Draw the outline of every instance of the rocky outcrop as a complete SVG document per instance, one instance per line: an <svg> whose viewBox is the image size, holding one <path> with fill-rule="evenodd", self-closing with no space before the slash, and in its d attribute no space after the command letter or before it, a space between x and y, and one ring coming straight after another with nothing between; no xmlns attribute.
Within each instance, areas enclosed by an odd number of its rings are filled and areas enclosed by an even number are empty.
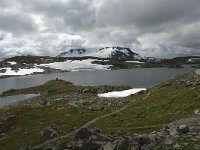
<svg viewBox="0 0 200 150"><path fill-rule="evenodd" d="M185 145L190 144L182 141L190 141L190 140L198 142L200 139L200 117L198 116L174 122L163 126L160 130L151 132L152 133L139 135L129 136L125 134L117 136L112 137L101 134L100 133L99 129L83 128L78 131L75 136L76 141L72 144L66 146L71 150L140 150L163 149L182 149ZM196 144L195 146L194 144L194 148L199 149L200 145Z"/></svg>

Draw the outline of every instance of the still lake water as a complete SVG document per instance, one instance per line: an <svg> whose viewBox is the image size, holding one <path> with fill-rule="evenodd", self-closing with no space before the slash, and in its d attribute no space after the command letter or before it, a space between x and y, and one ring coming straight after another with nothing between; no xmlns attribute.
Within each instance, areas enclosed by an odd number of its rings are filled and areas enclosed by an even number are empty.
<svg viewBox="0 0 200 150"><path fill-rule="evenodd" d="M0 108L4 106L6 106L12 103L14 103L28 99L34 97L39 96L36 94L22 94L24 95L20 94L22 95L9 96L1 98L0 99Z"/></svg>
<svg viewBox="0 0 200 150"><path fill-rule="evenodd" d="M98 71L89 71L71 72L59 73L49 74L31 75L27 76L15 77L4 79L0 79L0 93L1 93L6 90L8 90L12 88L23 88L33 86L40 85L50 80L58 78L61 79L65 80L70 81L77 85L88 85L92 86L99 85L127 85L133 88L147 88L159 83L159 82L168 80L174 77L175 76L189 72L195 69L188 66L184 66L184 68L144 68L124 69L120 70Z"/></svg>

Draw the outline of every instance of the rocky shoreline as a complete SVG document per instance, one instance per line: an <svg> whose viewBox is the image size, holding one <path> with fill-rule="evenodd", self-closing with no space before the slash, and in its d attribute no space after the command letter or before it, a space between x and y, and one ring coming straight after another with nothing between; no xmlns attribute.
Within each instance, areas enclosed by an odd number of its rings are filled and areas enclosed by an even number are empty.
<svg viewBox="0 0 200 150"><path fill-rule="evenodd" d="M17 73L20 69L32 69L36 68L44 70L41 72L35 72L31 73L34 74L57 73L69 71L70 70L65 69L58 69L42 65L44 64L48 64L58 62L74 61L81 60L94 59L91 65L94 64L104 66L109 66L109 69L114 69L112 70L121 69L142 68L162 67L175 68L181 68L183 64L190 64L195 66L193 67L198 67L197 64L199 64L199 61L188 61L190 57L183 58L165 59L161 60L157 62L153 62L149 61L149 62L130 61L114 59L109 59L90 57L60 57L40 56L18 56L10 58L4 60L0 62L0 73L4 73L8 70L6 69L9 68L13 71ZM0 76L0 78L6 78L16 76L14 75L2 75L4 76Z"/></svg>

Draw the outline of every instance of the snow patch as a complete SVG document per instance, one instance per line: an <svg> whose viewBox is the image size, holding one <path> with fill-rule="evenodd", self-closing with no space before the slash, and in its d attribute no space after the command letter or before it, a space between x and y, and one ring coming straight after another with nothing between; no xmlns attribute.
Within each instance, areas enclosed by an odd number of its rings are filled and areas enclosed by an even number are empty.
<svg viewBox="0 0 200 150"><path fill-rule="evenodd" d="M113 96L113 98L122 97L126 97L132 95L130 94L134 94L137 93L141 91L145 91L147 89L145 88L133 88L135 89L131 89L122 91L116 91L100 94L97 95L100 97L105 97L110 98L108 97L112 98Z"/></svg>
<svg viewBox="0 0 200 150"><path fill-rule="evenodd" d="M134 63L141 64L145 62L135 61L125 61L128 63Z"/></svg>
<svg viewBox="0 0 200 150"><path fill-rule="evenodd" d="M41 66L48 67L56 69L72 71L77 71L88 70L92 71L90 70L107 70L112 66L110 65L106 65L94 64L91 62L95 61L99 61L95 59L87 59L85 60L68 60L64 62L58 62L47 64L43 64L39 66Z"/></svg>
<svg viewBox="0 0 200 150"><path fill-rule="evenodd" d="M18 63L13 61L8 61L8 63L10 63L12 65L16 65Z"/></svg>
<svg viewBox="0 0 200 150"><path fill-rule="evenodd" d="M20 69L16 71L17 70L13 70L10 68L0 68L0 71L2 69L6 69L6 72L4 73L0 73L0 77L1 76L11 75L9 76L13 75L15 76L22 75L27 75L32 74L36 72L44 72L44 70L39 68L35 68L25 69Z"/></svg>

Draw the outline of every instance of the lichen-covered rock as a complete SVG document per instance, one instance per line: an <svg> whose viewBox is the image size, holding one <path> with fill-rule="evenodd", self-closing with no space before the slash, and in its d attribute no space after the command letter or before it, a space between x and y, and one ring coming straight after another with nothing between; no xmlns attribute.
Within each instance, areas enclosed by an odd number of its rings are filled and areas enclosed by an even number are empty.
<svg viewBox="0 0 200 150"><path fill-rule="evenodd" d="M42 129L41 133L40 131L40 136L50 138L56 137L57 135L57 126L53 124L53 125L48 126Z"/></svg>
<svg viewBox="0 0 200 150"><path fill-rule="evenodd" d="M177 131L181 134L185 134L189 132L189 127L185 124L182 125L178 127L177 126Z"/></svg>

